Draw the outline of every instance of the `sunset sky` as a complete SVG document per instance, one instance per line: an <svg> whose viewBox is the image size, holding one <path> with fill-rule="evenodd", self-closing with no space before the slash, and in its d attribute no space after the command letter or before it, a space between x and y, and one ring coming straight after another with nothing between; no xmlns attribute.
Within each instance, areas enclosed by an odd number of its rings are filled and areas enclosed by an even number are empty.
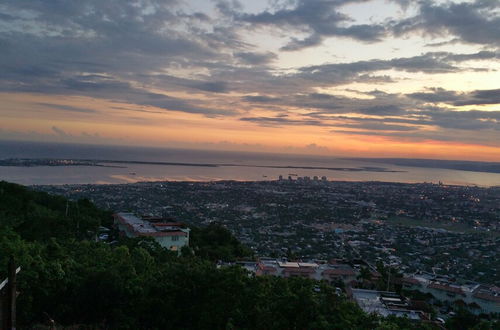
<svg viewBox="0 0 500 330"><path fill-rule="evenodd" d="M1 0L0 8L0 140L24 140L300 153L340 156L434 158L500 161L500 0L461 1L359 0L251 0L246 1L172 0L127 1L119 0L68 1L62 0Z"/></svg>

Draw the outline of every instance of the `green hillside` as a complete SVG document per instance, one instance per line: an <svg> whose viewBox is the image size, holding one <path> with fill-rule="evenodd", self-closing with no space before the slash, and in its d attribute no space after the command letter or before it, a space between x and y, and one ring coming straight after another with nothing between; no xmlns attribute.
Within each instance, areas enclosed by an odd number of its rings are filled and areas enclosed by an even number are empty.
<svg viewBox="0 0 500 330"><path fill-rule="evenodd" d="M22 269L18 278L18 328L47 328L54 324L57 328L138 329L402 329L423 328L404 319L383 319L363 313L356 305L336 295L333 288L326 284L300 278L253 277L241 268L233 267L217 269L214 260L223 259L228 260L251 256L250 251L244 247L224 228L214 225L203 229L192 228L194 256L191 250L184 250L180 258L148 239L127 239L112 243L95 241L100 225L111 227L111 213L96 208L88 201L70 202L63 198L29 190L21 186L0 181L0 275L4 279L9 257L13 255ZM457 323L464 329L478 320L473 319Z"/></svg>

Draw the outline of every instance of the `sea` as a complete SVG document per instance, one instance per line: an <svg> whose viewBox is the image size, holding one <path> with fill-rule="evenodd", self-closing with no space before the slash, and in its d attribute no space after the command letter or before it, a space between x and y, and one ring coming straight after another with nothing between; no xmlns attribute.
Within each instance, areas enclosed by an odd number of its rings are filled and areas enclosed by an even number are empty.
<svg viewBox="0 0 500 330"><path fill-rule="evenodd" d="M24 159L40 159L109 160L123 162L109 165L120 165L113 166L0 166L0 179L25 185L103 184L114 184L150 181L212 181L221 180L258 181L277 180L280 175L286 180L289 176L295 181L298 177L325 177L330 181L373 181L415 183L432 182L453 185L500 186L500 174L435 168L425 168L405 166L399 166L366 160L355 160L332 156L319 156L265 153L139 147L90 145L10 141L0 141L0 160L13 158ZM156 162L156 164L145 164L141 162Z"/></svg>

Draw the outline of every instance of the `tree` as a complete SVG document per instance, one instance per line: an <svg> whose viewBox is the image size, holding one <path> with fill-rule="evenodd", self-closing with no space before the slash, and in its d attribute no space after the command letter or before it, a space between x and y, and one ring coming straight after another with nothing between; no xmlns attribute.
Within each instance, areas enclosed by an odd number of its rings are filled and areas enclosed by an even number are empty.
<svg viewBox="0 0 500 330"><path fill-rule="evenodd" d="M163 248L151 238L121 239L117 244L111 245L93 240L93 236L86 233L109 220L109 213L95 208L89 201L71 202L62 198L30 191L20 186L0 182L0 275L7 264L7 256L14 255L22 270L18 277L18 285L21 293L18 299L18 325L27 328L54 324L84 328L155 329L350 329L392 329L406 323L402 320L389 318L381 320L377 315L367 315L354 304L336 295L333 287L325 283L303 278L256 277L238 266L217 268L215 260L233 260L252 257L251 251L245 247L225 228L216 224L191 231L194 254L188 249L183 249L181 257ZM363 279L370 279L371 273L366 267L361 270ZM70 205L70 211L66 212L66 205Z"/></svg>

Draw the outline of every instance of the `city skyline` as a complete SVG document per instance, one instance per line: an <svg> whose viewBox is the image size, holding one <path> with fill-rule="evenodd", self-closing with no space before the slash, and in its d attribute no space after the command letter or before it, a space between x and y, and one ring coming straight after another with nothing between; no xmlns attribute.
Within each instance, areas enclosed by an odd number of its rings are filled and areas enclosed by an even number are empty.
<svg viewBox="0 0 500 330"><path fill-rule="evenodd" d="M500 161L500 6L496 0L460 1L351 0L313 1L153 1L110 1L4 2L0 4L0 99L0 139L174 147L315 154L338 156L434 158Z"/></svg>

